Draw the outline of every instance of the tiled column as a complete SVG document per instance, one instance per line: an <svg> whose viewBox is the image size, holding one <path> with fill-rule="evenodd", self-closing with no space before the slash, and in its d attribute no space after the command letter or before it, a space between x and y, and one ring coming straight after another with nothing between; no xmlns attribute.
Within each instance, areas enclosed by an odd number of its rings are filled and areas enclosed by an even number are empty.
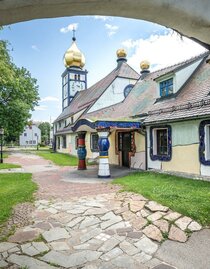
<svg viewBox="0 0 210 269"><path fill-rule="evenodd" d="M99 150L99 164L98 177L101 178L109 178L110 176L110 172L108 154L108 150L110 145L108 139L109 131L98 131L99 138L98 142Z"/></svg>
<svg viewBox="0 0 210 269"><path fill-rule="evenodd" d="M86 132L84 131L80 131L82 132L78 132L78 147L77 152L79 161L78 164L78 170L86 170L86 156L87 152L86 151L85 140Z"/></svg>

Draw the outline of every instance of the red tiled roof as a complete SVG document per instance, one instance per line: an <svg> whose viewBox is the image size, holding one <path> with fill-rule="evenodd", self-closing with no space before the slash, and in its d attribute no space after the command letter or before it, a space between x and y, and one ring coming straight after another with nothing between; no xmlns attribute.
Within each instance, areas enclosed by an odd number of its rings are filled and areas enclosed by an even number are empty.
<svg viewBox="0 0 210 269"><path fill-rule="evenodd" d="M210 65L204 61L203 61L197 71L193 74L188 82L178 94L173 98L160 100L152 106L152 110L150 107L149 115L145 121L146 123L153 122L168 120L202 116L205 116L206 114L210 114L210 95L209 97L210 89Z"/></svg>
<svg viewBox="0 0 210 269"><path fill-rule="evenodd" d="M147 113L152 108L157 106L155 102L157 98L157 84L154 80L157 78L166 74L182 68L206 56L206 53L201 55L197 56L185 61L148 74L143 80L140 79L136 84L127 97L124 101L118 104L90 113L85 113L82 118L85 118L93 120L126 120L131 117L137 115ZM173 101L170 102L173 104Z"/></svg>

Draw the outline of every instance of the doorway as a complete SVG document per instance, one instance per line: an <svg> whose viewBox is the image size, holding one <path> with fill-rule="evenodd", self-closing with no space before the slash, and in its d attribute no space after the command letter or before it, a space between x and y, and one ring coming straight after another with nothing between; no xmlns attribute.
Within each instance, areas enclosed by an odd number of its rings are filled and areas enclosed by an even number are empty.
<svg viewBox="0 0 210 269"><path fill-rule="evenodd" d="M119 132L118 134L119 148L120 152L121 150L121 162L122 166L126 167L130 167L130 161L131 143L131 132Z"/></svg>

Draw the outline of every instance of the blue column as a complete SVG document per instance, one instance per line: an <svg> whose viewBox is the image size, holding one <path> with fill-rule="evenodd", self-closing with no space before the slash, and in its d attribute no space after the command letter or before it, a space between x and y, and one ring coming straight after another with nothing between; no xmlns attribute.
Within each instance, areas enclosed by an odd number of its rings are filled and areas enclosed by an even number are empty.
<svg viewBox="0 0 210 269"><path fill-rule="evenodd" d="M98 177L101 178L109 178L110 176L110 172L108 154L108 150L110 145L109 142L108 138L109 132L107 131L98 131L99 138L98 142L99 150L99 164Z"/></svg>

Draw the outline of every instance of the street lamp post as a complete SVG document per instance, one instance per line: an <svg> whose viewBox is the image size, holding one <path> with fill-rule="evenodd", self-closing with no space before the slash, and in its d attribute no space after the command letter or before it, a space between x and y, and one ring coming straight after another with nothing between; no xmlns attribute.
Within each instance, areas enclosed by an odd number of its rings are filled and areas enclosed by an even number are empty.
<svg viewBox="0 0 210 269"><path fill-rule="evenodd" d="M39 137L37 134L37 152L39 148L39 139L38 141Z"/></svg>
<svg viewBox="0 0 210 269"><path fill-rule="evenodd" d="M1 152L0 163L3 163L3 141L4 129L2 128L0 128L0 132L1 142Z"/></svg>

